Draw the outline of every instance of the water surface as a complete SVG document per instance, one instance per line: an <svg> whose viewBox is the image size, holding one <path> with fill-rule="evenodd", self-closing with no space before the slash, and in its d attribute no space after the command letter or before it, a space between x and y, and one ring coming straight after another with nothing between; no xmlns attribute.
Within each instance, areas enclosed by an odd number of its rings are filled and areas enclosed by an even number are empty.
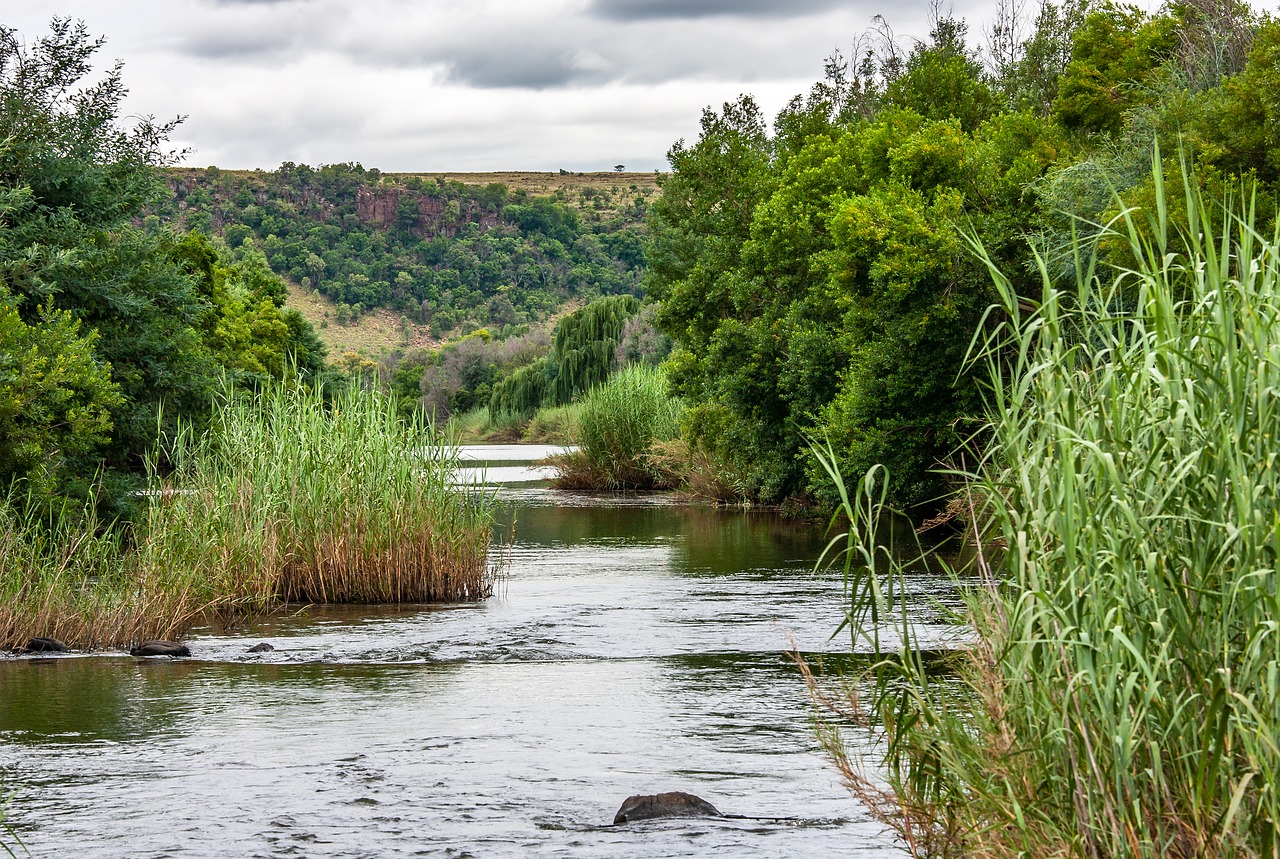
<svg viewBox="0 0 1280 859"><path fill-rule="evenodd" d="M116 655L0 660L0 768L22 788L9 817L34 857L80 854L97 857L246 856L894 857L903 855L850 798L815 743L804 685L783 653L791 640L810 653L848 651L847 639L829 640L840 621L841 582L810 571L824 541L820 531L773 517L678 503L665 496L605 498L536 489L504 490L502 496L516 519L508 573L492 600L460 607L312 608L231 633L196 631L191 660L139 659ZM626 795L687 789L726 811L792 820L681 820L607 826ZM262 639L276 645L273 653L249 655L246 647ZM921 576L920 591L938 591L940 583Z"/></svg>

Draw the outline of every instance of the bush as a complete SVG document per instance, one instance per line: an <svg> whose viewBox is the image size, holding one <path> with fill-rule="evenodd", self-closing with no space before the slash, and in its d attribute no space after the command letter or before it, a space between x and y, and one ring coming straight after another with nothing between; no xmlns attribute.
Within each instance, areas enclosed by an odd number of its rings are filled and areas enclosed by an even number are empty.
<svg viewBox="0 0 1280 859"><path fill-rule="evenodd" d="M579 418L579 442L582 454L607 488L652 488L659 483L660 475L648 460L649 449L656 442L667 441L677 436L682 403L668 395L665 379L657 369L635 364L619 372L605 384L592 389L583 402Z"/></svg>

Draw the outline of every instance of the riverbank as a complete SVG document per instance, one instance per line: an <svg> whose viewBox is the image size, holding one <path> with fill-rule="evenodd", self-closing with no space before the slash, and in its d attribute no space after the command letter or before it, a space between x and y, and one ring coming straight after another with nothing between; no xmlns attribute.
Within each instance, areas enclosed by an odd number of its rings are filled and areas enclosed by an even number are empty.
<svg viewBox="0 0 1280 859"><path fill-rule="evenodd" d="M1280 844L1280 748L1280 684L1276 677L1277 559L1280 555L1280 473L1272 466L1280 452L1280 243L1258 234L1249 202L1222 210L1206 203L1186 176L1187 217L1179 223L1168 216L1160 182L1152 215L1123 223L1104 240L1127 247L1133 264L1094 276L1093 248L1077 248L1086 272L1074 293L1055 289L1047 277L1039 304L1029 311L993 265L1008 322L989 340L991 442L968 492L978 544L1002 547L976 559L983 586L972 592L967 614L979 638L958 665L961 689L932 680L908 617L885 612L906 573L868 539L884 501L884 473L875 470L844 495L854 530L847 562L852 640L878 644L886 622L903 643L869 675L870 692L828 705L850 718L884 726L888 784L871 776L835 732L824 735L851 788L920 856L1010 856L1245 857L1273 855Z"/></svg>

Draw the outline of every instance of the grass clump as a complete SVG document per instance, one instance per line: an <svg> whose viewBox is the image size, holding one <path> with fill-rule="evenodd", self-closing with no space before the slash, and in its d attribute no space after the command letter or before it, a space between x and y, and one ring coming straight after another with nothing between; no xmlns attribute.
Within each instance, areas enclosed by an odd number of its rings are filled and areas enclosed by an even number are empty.
<svg viewBox="0 0 1280 859"><path fill-rule="evenodd" d="M480 599L492 591L492 571L488 556L493 510L491 499L451 485L456 458L424 420L400 420L390 399L353 387L326 403L318 390L278 383L225 397L217 406L210 430L197 439L181 433L172 454L177 468L165 481L154 481L145 518L131 528L98 521L92 498L80 509L49 511L15 491L0 499L0 648L20 647L34 636L54 637L77 649L108 648L154 638L179 639L202 617L266 611L284 602L430 602Z"/></svg>
<svg viewBox="0 0 1280 859"><path fill-rule="evenodd" d="M881 627L892 624L905 643L875 668L871 695L824 702L884 730L888 786L866 774L828 727L823 736L850 784L919 856L1259 857L1280 855L1280 614L1280 234L1259 235L1249 201L1210 210L1187 178L1185 223L1172 224L1157 168L1155 205L1149 213L1126 212L1108 231L1130 249L1135 264L1103 273L1088 247L1077 247L1075 289L1059 290L1044 273L1043 296L1030 314L994 266L1006 321L985 349L993 377L989 413L992 441L965 497L971 520L988 522L976 564L985 584L970 600L977 640L958 662L965 695L930 674L915 649L906 608L894 600L903 570L868 538L882 509L884 476L874 471L848 492L824 454L853 524L845 563L855 644L879 649Z"/></svg>
<svg viewBox="0 0 1280 859"><path fill-rule="evenodd" d="M578 402L566 405L540 408L525 427L521 439L522 443L567 445L575 443L578 436L578 428L581 406Z"/></svg>
<svg viewBox="0 0 1280 859"><path fill-rule="evenodd" d="M195 572L172 567L139 566L137 557L121 550L121 532L98 521L92 499L80 509L66 508L41 515L16 491L0 499L0 649L22 647L34 636L49 636L79 649L94 649L154 638L169 638L184 634L208 606L209 596Z"/></svg>
<svg viewBox="0 0 1280 859"><path fill-rule="evenodd" d="M553 463L562 472L557 484L563 488L619 489L647 489L665 486L664 473L652 463L648 454L655 443L669 441L678 435L682 402L668 395L665 379L658 369L636 363L621 370L605 383L592 389L583 400L577 418L579 451L552 459Z"/></svg>
<svg viewBox="0 0 1280 859"><path fill-rule="evenodd" d="M176 454L180 467L166 484L165 502L151 507L145 543L140 547L144 566L201 569L225 608L261 610L282 602L427 602L478 599L490 594L492 583L487 557L493 506L488 499L452 486L455 452L440 445L431 424L422 418L400 419L391 401L376 393L350 387L327 404L319 393L304 387L277 385L227 398L216 410L213 430L198 440L184 440Z"/></svg>

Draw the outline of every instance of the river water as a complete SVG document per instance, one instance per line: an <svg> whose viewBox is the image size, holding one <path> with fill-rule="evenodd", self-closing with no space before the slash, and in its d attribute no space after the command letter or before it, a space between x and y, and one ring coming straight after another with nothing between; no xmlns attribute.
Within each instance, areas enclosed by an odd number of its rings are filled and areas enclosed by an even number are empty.
<svg viewBox="0 0 1280 859"><path fill-rule="evenodd" d="M135 659L122 654L0 659L0 767L18 791L7 821L35 857L387 857L392 856L743 857L896 857L904 855L850 798L816 744L804 683L783 654L791 640L810 654L848 652L847 638L829 639L841 620L841 581L811 571L824 542L822 531L762 513L720 510L659 497L589 496L519 485L500 490L511 544L509 565L493 599L452 607L315 607L230 633L198 629L191 638L192 659ZM608 826L625 796L671 790L696 792L725 812L789 820L688 819ZM271 654L245 653L258 640L274 644ZM940 583L921 578L920 591L937 591Z"/></svg>

